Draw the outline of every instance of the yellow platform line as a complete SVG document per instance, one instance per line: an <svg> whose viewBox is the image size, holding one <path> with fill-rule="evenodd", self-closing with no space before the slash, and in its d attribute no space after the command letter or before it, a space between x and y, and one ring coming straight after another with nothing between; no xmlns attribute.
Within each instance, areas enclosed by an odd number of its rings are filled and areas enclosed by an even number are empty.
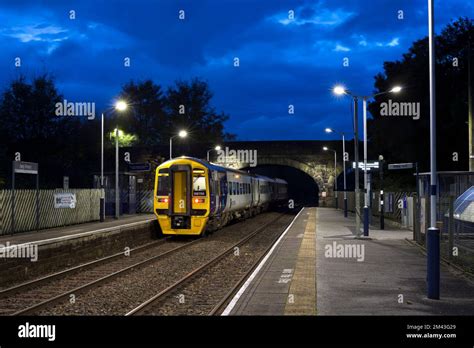
<svg viewBox="0 0 474 348"><path fill-rule="evenodd" d="M316 315L316 209L312 208L308 217L302 242L298 253L298 257L294 273L291 282L284 314L287 315Z"/></svg>

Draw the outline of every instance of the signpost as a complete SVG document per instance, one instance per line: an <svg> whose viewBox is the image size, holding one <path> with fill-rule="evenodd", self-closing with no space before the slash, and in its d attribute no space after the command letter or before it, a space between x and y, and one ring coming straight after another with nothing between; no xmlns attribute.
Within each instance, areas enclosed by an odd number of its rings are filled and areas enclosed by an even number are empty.
<svg viewBox="0 0 474 348"><path fill-rule="evenodd" d="M379 168L379 163L375 161L370 163L368 162L366 163L366 167L367 171L374 169L374 170ZM359 162L359 169L366 171L364 167L364 163L363 162ZM355 162L354 161L352 167L355 168L356 166Z"/></svg>
<svg viewBox="0 0 474 348"><path fill-rule="evenodd" d="M64 190L68 190L69 188L69 177L67 176L63 176L63 188Z"/></svg>
<svg viewBox="0 0 474 348"><path fill-rule="evenodd" d="M128 167L130 172L136 172L134 173L143 172L149 172L151 169L151 164L147 162L143 162L145 163L128 163Z"/></svg>
<svg viewBox="0 0 474 348"><path fill-rule="evenodd" d="M12 213L11 230L11 234L14 234L15 230L15 176L18 172L18 174L29 174L36 175L36 229L39 230L39 184L38 163L31 162L17 161L12 161L12 194L11 198L12 202Z"/></svg>
<svg viewBox="0 0 474 348"><path fill-rule="evenodd" d="M389 170L394 170L411 169L415 168L416 182L416 196L417 194L416 203L416 220L420 221L420 204L419 183L419 177L418 164L417 162L415 163L407 163L389 164L388 167ZM415 226L414 231L414 240L417 240L416 234L415 230L417 229Z"/></svg>

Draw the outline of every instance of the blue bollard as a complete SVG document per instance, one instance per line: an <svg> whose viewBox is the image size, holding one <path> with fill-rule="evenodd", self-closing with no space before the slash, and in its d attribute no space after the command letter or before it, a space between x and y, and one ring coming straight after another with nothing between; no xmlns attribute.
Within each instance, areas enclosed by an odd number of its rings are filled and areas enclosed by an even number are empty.
<svg viewBox="0 0 474 348"><path fill-rule="evenodd" d="M369 210L367 206L364 206L363 213L363 219L364 227L363 225L364 232L364 236L369 236Z"/></svg>
<svg viewBox="0 0 474 348"><path fill-rule="evenodd" d="M433 227L430 228L428 228L427 235L427 297L430 299L440 299L440 229Z"/></svg>
<svg viewBox="0 0 474 348"><path fill-rule="evenodd" d="M344 217L347 218L348 216L348 205L347 198L344 198Z"/></svg>

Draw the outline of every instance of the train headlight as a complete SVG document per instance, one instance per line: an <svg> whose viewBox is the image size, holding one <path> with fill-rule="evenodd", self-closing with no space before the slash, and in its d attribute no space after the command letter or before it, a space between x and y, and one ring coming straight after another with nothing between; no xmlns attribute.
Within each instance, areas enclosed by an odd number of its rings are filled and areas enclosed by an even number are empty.
<svg viewBox="0 0 474 348"><path fill-rule="evenodd" d="M205 201L205 199L203 198L195 198L194 201L194 203L198 204L199 203L204 203Z"/></svg>

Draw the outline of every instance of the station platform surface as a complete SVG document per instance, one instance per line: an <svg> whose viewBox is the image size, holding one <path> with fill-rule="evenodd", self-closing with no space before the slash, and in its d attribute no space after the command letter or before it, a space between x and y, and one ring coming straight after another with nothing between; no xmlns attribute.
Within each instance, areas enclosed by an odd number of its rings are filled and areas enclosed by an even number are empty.
<svg viewBox="0 0 474 348"><path fill-rule="evenodd" d="M246 282L224 311L222 315L316 315L316 266L315 262L316 244L316 208L303 208Z"/></svg>
<svg viewBox="0 0 474 348"><path fill-rule="evenodd" d="M41 245L85 237L97 233L104 233L115 230L130 227L155 220L155 216L152 214L140 214L136 215L126 215L122 216L118 219L108 218L103 222L92 222L65 226L42 230L3 235L0 236L0 245L5 245L8 241L10 245L29 244L34 244Z"/></svg>
<svg viewBox="0 0 474 348"><path fill-rule="evenodd" d="M298 215L269 253L262 261L225 309L222 315L474 315L474 281L452 267L441 264L440 300L428 299L426 293L426 257L420 248L409 242L413 237L413 232L408 230L392 229L379 230L371 227L369 237L357 238L355 234L355 216L344 217L342 212L331 208L304 208Z"/></svg>

